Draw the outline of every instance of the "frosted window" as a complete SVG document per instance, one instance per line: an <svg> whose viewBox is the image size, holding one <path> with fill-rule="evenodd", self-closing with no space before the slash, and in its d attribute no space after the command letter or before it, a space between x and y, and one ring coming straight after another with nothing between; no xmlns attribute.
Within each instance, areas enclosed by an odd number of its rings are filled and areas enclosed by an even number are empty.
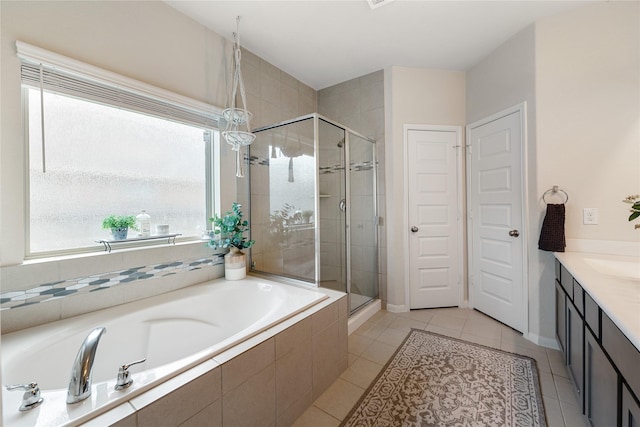
<svg viewBox="0 0 640 427"><path fill-rule="evenodd" d="M206 193L206 147L203 136L204 129L112 107L51 93L44 93L46 150L46 170L43 174L40 115L40 90L28 89L29 171L29 251L33 253L76 249L96 246L95 240L111 237L109 231L102 229L102 219L109 215L137 215L143 208L151 217L151 230L154 235L156 224L169 224L171 233L180 233L184 236L200 236L207 225ZM134 238L137 233L130 230Z"/></svg>

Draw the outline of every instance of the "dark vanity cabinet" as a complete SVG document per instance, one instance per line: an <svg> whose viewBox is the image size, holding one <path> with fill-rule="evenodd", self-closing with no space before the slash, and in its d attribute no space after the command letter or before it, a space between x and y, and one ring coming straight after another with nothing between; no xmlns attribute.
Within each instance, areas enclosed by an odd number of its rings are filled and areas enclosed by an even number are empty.
<svg viewBox="0 0 640 427"><path fill-rule="evenodd" d="M585 336L585 345L584 349L585 361L585 403L583 412L591 422L592 426L615 427L617 424L617 388L618 378L615 370L600 347L597 341L589 330Z"/></svg>
<svg viewBox="0 0 640 427"><path fill-rule="evenodd" d="M583 390L584 366L583 362L584 344L584 322L581 314L572 302L567 302L566 307L566 322L567 338L566 363L575 385L579 403L582 409L584 403L583 400Z"/></svg>
<svg viewBox="0 0 640 427"><path fill-rule="evenodd" d="M556 304L556 336L560 346L560 348L566 356L566 296L560 284L557 281L555 286ZM566 364L566 357L565 362Z"/></svg>
<svg viewBox="0 0 640 427"><path fill-rule="evenodd" d="M581 285L577 282L560 262L556 260L556 280L555 284L556 304L556 334L569 372L573 380L582 410L594 427L640 427L640 403L637 396L640 396L640 352L624 335Z"/></svg>
<svg viewBox="0 0 640 427"><path fill-rule="evenodd" d="M622 392L622 427L636 427L640 426L640 404L633 397L627 385L623 383Z"/></svg>

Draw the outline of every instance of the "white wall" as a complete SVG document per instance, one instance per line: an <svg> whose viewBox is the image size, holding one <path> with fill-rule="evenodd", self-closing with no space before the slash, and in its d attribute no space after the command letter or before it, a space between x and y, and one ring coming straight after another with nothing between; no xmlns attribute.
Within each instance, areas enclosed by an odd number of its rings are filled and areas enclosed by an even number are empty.
<svg viewBox="0 0 640 427"><path fill-rule="evenodd" d="M389 278L387 286L387 304L388 308L408 309L405 305L405 282L408 278L404 266L404 259L408 256L405 238L409 231L405 226L406 207L404 197L405 188L404 175L404 155L403 124L457 125L465 126L465 72L455 71L395 67L385 70L385 131L386 135L385 158L386 175L385 179L387 204L386 205L387 217L385 222L387 229L387 274Z"/></svg>
<svg viewBox="0 0 640 427"><path fill-rule="evenodd" d="M566 234L568 238L610 240L640 242L640 233L627 220L629 206L620 202L627 195L640 193L640 2L607 2L593 4L541 20L536 25L536 94L538 105L538 185L542 189L557 183L570 194L570 200L567 206ZM599 208L599 225L582 225L582 214L585 207Z"/></svg>

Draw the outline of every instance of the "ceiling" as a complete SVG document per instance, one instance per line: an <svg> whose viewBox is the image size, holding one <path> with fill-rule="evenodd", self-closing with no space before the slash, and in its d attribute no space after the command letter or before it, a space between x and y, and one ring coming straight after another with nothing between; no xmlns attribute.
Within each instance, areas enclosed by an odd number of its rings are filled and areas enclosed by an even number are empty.
<svg viewBox="0 0 640 427"><path fill-rule="evenodd" d="M383 6L372 9L366 0L313 1L299 0L280 1L270 0L248 1L239 0L223 1L218 0L202 1L168 0L169 5L231 41L236 30L236 17L241 16L239 31L242 46L317 90L391 66L462 70L469 69L514 34L540 18L584 5L587 1L538 0L534 1L470 1L386 0Z"/></svg>

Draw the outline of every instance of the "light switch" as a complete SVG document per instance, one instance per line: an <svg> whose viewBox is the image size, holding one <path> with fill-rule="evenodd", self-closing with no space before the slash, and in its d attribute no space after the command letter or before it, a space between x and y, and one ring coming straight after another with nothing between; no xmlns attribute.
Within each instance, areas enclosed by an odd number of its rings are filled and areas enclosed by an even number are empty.
<svg viewBox="0 0 640 427"><path fill-rule="evenodd" d="M597 225L598 223L598 209L596 208L584 208L583 213L583 224L588 225Z"/></svg>

